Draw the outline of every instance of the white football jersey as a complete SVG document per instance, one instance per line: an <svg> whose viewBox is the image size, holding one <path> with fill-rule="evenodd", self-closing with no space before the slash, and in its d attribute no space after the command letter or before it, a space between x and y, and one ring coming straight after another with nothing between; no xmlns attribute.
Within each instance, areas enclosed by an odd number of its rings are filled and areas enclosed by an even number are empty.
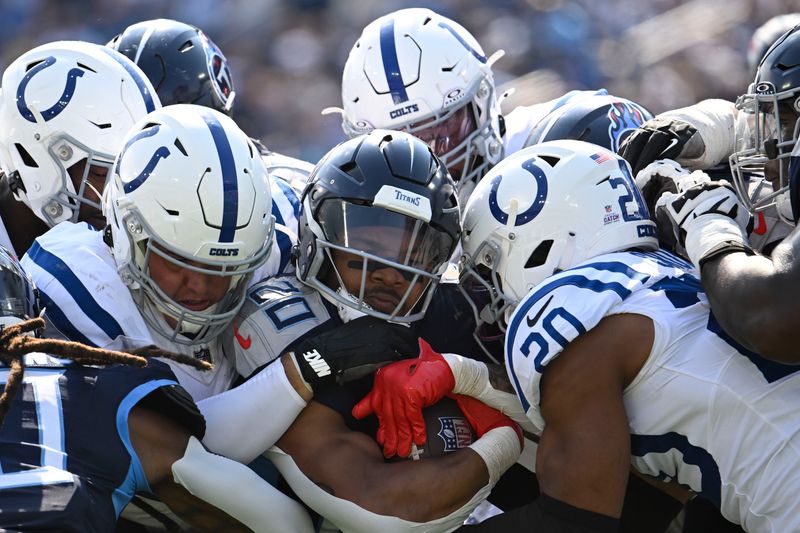
<svg viewBox="0 0 800 533"><path fill-rule="evenodd" d="M291 260L292 248L298 239L299 223L302 207L298 191L292 187L288 179L295 179L304 172L303 167L296 166L278 166L274 162L273 167L268 168L268 176L272 199L272 214L275 218L275 231L270 255L264 265L255 272L252 279L259 280L275 275L294 271L294 266ZM300 163L304 162L281 156L280 161L287 159ZM269 157L261 157L266 161ZM272 154L271 158L277 157Z"/></svg>
<svg viewBox="0 0 800 533"><path fill-rule="evenodd" d="M687 263L664 251L645 253L632 252L603 255L548 278L526 295L511 317L506 340L507 370L528 417L541 429L544 425L540 410L539 385L543 370L570 342L609 315L635 312L653 320L655 335L651 355L623 394L629 422L633 466L642 473L666 481L674 480L720 506L723 516L750 531L800 531L800 478L796 468L800 458L800 367L774 363L741 348L721 329L713 316L694 269Z"/></svg>
<svg viewBox="0 0 800 533"><path fill-rule="evenodd" d="M303 284L294 275L285 275L264 280L252 286L248 291L247 298L235 320L235 352L236 368L239 374L246 377L252 374L254 370L277 358L286 351L289 346L313 329L333 319L337 325L341 323L332 306L327 306L319 292Z"/></svg>
<svg viewBox="0 0 800 533"><path fill-rule="evenodd" d="M50 336L59 337L109 349L132 349L152 344L167 350L206 360L214 365L214 370L204 372L167 360L184 388L197 400L225 391L231 386L237 377L234 365L232 328L209 343L190 346L171 342L148 327L130 292L120 278L110 249L103 241L103 234L85 223L60 223L37 239L22 260L23 267L31 276L40 293Z"/></svg>

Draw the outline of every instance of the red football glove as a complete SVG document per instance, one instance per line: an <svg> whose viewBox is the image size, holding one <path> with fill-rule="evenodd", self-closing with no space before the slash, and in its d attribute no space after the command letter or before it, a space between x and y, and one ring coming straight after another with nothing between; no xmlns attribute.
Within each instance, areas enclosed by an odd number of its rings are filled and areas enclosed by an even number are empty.
<svg viewBox="0 0 800 533"><path fill-rule="evenodd" d="M455 400L461 411L462 411L479 438L489 431L498 427L509 426L516 432L519 439L521 448L525 447L522 429L517 423L501 412L472 397L452 393L446 395Z"/></svg>
<svg viewBox="0 0 800 533"><path fill-rule="evenodd" d="M355 419L362 419L374 413L379 420L379 427L376 437L377 442L383 446L383 452L386 459L398 454L403 457L410 455L412 441L420 446L426 442L426 425L421 409L437 403L455 387L455 378L446 360L423 340L419 338L420 354L418 358L399 361L383 367L376 372L372 390L351 410Z"/></svg>

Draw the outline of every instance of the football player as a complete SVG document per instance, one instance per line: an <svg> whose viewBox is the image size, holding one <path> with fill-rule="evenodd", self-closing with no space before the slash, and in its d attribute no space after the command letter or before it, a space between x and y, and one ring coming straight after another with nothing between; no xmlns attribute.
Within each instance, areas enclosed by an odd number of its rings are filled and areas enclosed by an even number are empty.
<svg viewBox="0 0 800 533"><path fill-rule="evenodd" d="M0 243L20 257L27 251L35 238L61 221L86 222L98 230L106 226L100 208L100 197L110 168L124 136L137 120L160 107L158 98L151 84L136 66L123 56L95 44L73 41L60 41L36 47L17 58L3 72L0 98L0 160L4 173L0 181Z"/></svg>
<svg viewBox="0 0 800 533"><path fill-rule="evenodd" d="M701 271L703 282L716 317L724 329L745 348L779 362L796 363L800 360L796 348L798 339L792 318L798 305L793 291L797 268L794 260L797 237L796 222L800 213L796 178L800 168L796 164L799 153L796 142L798 119L797 104L800 88L800 27L795 26L773 45L759 64L756 76L747 93L739 97L735 109L720 104L712 114L704 103L684 110L672 118L646 124L630 138L622 154L640 167L661 156L672 157L685 167L698 160L700 168L716 162L729 153L737 195L723 183L706 181L697 186L659 197L662 227ZM757 234L769 231L764 213L772 208L792 232L766 256L753 251L763 247L753 242ZM748 237L746 207L755 214L755 228Z"/></svg>
<svg viewBox="0 0 800 533"><path fill-rule="evenodd" d="M3 457L0 478L0 527L4 530L113 531L119 514L136 492L156 493L193 525L203 529L245 530L231 516L260 531L267 522L279 530L311 531L311 524L303 508L265 483L244 465L208 452L198 442L205 430L204 419L167 364L163 362L56 340L27 337L25 332L41 325L35 289L16 259L0 246L0 323L3 334L0 343L0 379L6 386L0 401L0 448ZM207 504L215 505L226 513L214 512ZM37 349L47 349L52 354L36 353Z"/></svg>
<svg viewBox="0 0 800 533"><path fill-rule="evenodd" d="M138 65L154 86L164 106L182 103L202 105L232 116L236 92L228 61L218 46L201 30L191 25L171 19L152 19L130 25L110 41L107 46L123 54ZM307 162L271 151L257 140L251 139L259 150L267 168L272 196L272 212L276 220L276 229L271 256L282 270L291 269L291 249L296 239L300 205L299 195L313 166Z"/></svg>
<svg viewBox="0 0 800 533"><path fill-rule="evenodd" d="M328 366L316 356L334 349L357 353L366 346L403 341L403 354L417 355L416 336L425 336L442 350L451 342L449 332L426 331L424 324L441 275L458 240L460 216L453 183L441 162L422 141L402 132L376 130L334 147L313 170L304 201L296 275L267 279L253 286L237 322L237 363L243 375L288 352L297 353L323 374ZM486 495L501 473L517 459L522 445L514 423L482 405L461 405L461 412L446 412L447 426L439 426L439 433L451 435L441 446L451 454L418 462L386 463L375 441L376 421L356 422L348 413L355 402L369 387L372 372L347 386L314 386L314 398L267 454L304 502L336 526L347 531L451 530L459 525ZM243 447L261 454L248 432L220 432L210 449L248 462L254 455L242 455ZM386 323L390 320L401 333L392 333L395 340L348 332L350 327L365 319ZM241 402L245 411L236 410L237 416L257 417L266 403ZM425 492L422 498L408 487L418 487ZM421 457L432 457L432 449L426 449ZM478 433L472 437L467 420ZM222 396L239 393L235 388ZM444 438L433 434L432 441Z"/></svg>
<svg viewBox="0 0 800 533"><path fill-rule="evenodd" d="M543 118L568 103L595 95L607 95L607 91L572 91L550 102L515 109L506 115L501 114L500 103L502 96L497 95L491 66L505 53L499 51L487 57L477 40L461 25L428 9L413 8L399 10L379 18L367 25L350 52L342 76L342 108L331 108L322 112L340 112L343 118L342 127L349 137L377 128L405 130L426 141L447 166L457 183L462 205L475 184L490 167L523 147ZM636 103L618 99L622 104L617 128L609 129L603 144L609 143L617 147L626 134L653 115ZM601 131L593 132L599 140Z"/></svg>
<svg viewBox="0 0 800 533"><path fill-rule="evenodd" d="M478 185L464 211L465 278L477 278L495 291L498 303L484 313L504 325L508 379L530 421L543 431L536 460L541 496L528 507L491 518L471 530L543 529L574 532L617 531L630 465L646 476L674 482L719 506L724 517L750 531L791 531L800 528L800 513L794 495L800 481L795 472L799 419L794 408L800 398L800 377L795 366L779 365L738 347L716 321L692 265L657 247L655 229L625 161L610 151L576 141L554 141L522 150L493 169ZM378 370L371 393L356 409L356 415L376 410L382 418L386 443L404 449L423 440L418 408L450 392L470 395L490 405L496 394L482 362L425 349L419 359L394 363ZM393 398L389 409L381 398Z"/></svg>

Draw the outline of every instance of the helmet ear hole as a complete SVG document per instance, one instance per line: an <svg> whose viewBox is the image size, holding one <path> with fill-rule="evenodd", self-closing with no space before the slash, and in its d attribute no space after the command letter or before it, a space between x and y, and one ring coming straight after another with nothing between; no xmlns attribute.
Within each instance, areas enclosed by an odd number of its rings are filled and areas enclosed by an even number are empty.
<svg viewBox="0 0 800 533"><path fill-rule="evenodd" d="M38 168L39 166L33 158L25 148L19 143L15 143L15 147L21 158L23 162L26 166L34 168Z"/></svg>
<svg viewBox="0 0 800 533"><path fill-rule="evenodd" d="M534 250L529 257L524 266L526 269L540 266L546 263L554 241L550 239L541 242Z"/></svg>

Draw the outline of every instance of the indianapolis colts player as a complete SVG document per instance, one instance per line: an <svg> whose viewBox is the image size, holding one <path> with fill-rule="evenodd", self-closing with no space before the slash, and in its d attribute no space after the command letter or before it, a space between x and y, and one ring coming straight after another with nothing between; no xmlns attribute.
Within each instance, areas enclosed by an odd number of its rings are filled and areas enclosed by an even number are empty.
<svg viewBox="0 0 800 533"><path fill-rule="evenodd" d="M106 224L100 211L100 198L107 174L125 135L137 120L160 107L158 98L151 84L138 68L126 58L102 46L76 41L59 41L36 47L17 58L3 72L0 98L0 160L4 175L0 181L0 243L20 257L27 251L34 239L59 222L87 222L99 230Z"/></svg>
<svg viewBox="0 0 800 533"><path fill-rule="evenodd" d="M530 506L485 521L483 528L546 526L564 531L612 530L617 527L629 467L661 480L672 480L718 506L724 517L750 531L791 531L800 528L795 469L799 421L795 407L800 396L798 367L773 363L738 345L716 322L692 265L658 248L654 228L625 161L608 151L578 141L554 141L522 150L488 173L466 205L464 250L468 265L465 276L480 278L496 292L498 304L489 310L506 328L506 363L508 377L528 418L543 431L536 464L542 496ZM459 356L426 352L417 361L395 363L377 371L374 392L364 401L387 417L395 416L373 401L378 394L397 394L406 401L406 415L416 421L415 406L433 401L445 391L473 395L491 405L491 389L482 364ZM413 376L407 373L408 364L416 366Z"/></svg>
<svg viewBox="0 0 800 533"><path fill-rule="evenodd" d="M606 91L572 91L553 101L515 109L506 115L501 115L500 104L502 97L497 95L491 66L505 54L499 51L487 57L477 40L461 25L429 9L412 8L395 11L368 24L351 50L342 74L342 108L331 108L322 112L340 112L343 118L342 127L349 137L375 128L398 129L408 131L426 141L447 166L459 186L459 196L463 204L475 184L490 167L523 147L531 133L544 117L571 101L593 95L607 95ZM609 132L616 140L652 116L643 107L630 103L635 107L620 118L619 129Z"/></svg>

